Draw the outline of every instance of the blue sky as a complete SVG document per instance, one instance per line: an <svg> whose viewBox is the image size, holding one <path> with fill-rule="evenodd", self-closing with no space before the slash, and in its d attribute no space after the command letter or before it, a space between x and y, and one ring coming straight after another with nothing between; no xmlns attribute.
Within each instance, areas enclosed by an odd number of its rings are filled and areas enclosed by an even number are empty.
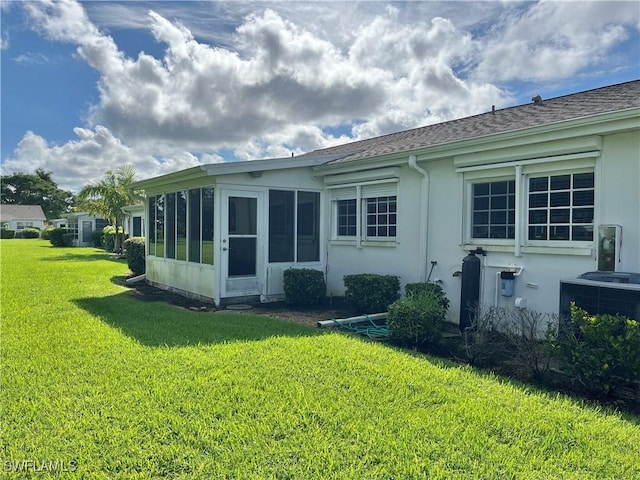
<svg viewBox="0 0 640 480"><path fill-rule="evenodd" d="M634 2L295 2L1 2L1 157L3 174L48 169L61 187L76 190L121 164L132 163L141 179L204 163L289 156L311 150L483 112L529 102L536 93L546 98L640 78L640 3Z"/></svg>

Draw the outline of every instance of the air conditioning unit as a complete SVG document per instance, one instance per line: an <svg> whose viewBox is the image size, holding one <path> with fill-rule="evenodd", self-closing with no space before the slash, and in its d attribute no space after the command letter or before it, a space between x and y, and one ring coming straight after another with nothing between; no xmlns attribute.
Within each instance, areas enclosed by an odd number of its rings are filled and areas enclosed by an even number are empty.
<svg viewBox="0 0 640 480"><path fill-rule="evenodd" d="M568 318L570 314L570 306L573 301L577 306L591 314L619 314L633 319L640 320L640 273L598 271L585 273L574 279L564 279L560 281L560 299L559 312L561 317Z"/></svg>

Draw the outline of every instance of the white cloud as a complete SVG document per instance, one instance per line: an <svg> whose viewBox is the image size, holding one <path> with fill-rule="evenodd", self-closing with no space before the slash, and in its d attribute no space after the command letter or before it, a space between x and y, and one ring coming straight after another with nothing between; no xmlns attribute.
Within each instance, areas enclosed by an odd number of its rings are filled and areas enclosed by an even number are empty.
<svg viewBox="0 0 640 480"><path fill-rule="evenodd" d="M538 3L494 2L410 2L389 6L381 2L280 2L267 4L242 2L197 3L188 8L168 2L153 3L154 12L144 11L148 4L97 2L83 5L68 0L25 3L35 28L50 39L77 45L77 54L99 73L99 101L90 108L89 129L76 129L77 138L61 146L49 146L44 138L28 132L7 164L23 166L35 156L44 168L60 172L70 186L79 178L99 178L106 169L103 158L131 163L147 176L204 163L222 162L230 150L237 159L291 156L322 147L465 116L514 103L514 98L499 82L519 80L542 81L565 78L589 67L603 68L611 51L640 23L635 2L609 3L542 2ZM128 57L109 34L93 22L105 27L147 29L165 52L157 57L143 52Z"/></svg>
<svg viewBox="0 0 640 480"><path fill-rule="evenodd" d="M2 174L10 174L16 172L32 172L39 168L54 172L53 178L60 187L77 192L82 186L103 177L105 171L127 164L132 165L139 174L140 179L188 168L200 163L197 157L187 152L178 153L172 156L159 159L147 152L136 150L125 145L105 127L98 125L93 129L75 128L74 132L77 138L62 145L49 145L44 138L30 131L27 132L19 143L12 157L2 162Z"/></svg>
<svg viewBox="0 0 640 480"><path fill-rule="evenodd" d="M41 53L28 53L26 54L22 54L12 59L14 62L22 64L31 65L39 65L49 63L49 59L45 55Z"/></svg>
<svg viewBox="0 0 640 480"><path fill-rule="evenodd" d="M529 9L508 15L481 41L484 45L475 76L480 79L495 81L522 80L545 81L570 77L587 67L596 68L606 62L612 48L626 39L630 29L638 29L640 25L640 13L637 2L558 2L544 1L532 5Z"/></svg>

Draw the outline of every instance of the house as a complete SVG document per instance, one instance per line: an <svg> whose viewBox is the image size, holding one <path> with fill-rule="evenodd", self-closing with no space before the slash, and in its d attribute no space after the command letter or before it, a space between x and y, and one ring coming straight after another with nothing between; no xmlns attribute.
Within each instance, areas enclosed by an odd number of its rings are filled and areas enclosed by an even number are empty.
<svg viewBox="0 0 640 480"><path fill-rule="evenodd" d="M142 203L136 203L136 204L123 207L122 210L125 215L124 224L124 231L131 237L140 237L145 235L145 226L144 222L145 218L144 214L145 210L145 205Z"/></svg>
<svg viewBox="0 0 640 480"><path fill-rule="evenodd" d="M75 212L68 215L64 218L55 219L51 222L55 228L66 228L69 232L74 234L74 246L93 246L92 232L96 230L101 230L110 223L99 215L92 215L87 212Z"/></svg>
<svg viewBox="0 0 640 480"><path fill-rule="evenodd" d="M18 232L28 227L43 230L47 221L42 209L40 205L26 205L2 204L0 207L0 223L3 228L14 230Z"/></svg>
<svg viewBox="0 0 640 480"><path fill-rule="evenodd" d="M221 304L249 298L267 301L283 298L283 271L294 266L325 271L329 296L344 293L343 275L358 273L398 274L402 284L429 281L440 283L451 302L450 320L457 321L459 313L462 261L469 251L482 247L479 302L490 305L527 308L543 312L558 312L560 279L595 270L640 271L640 80L554 98L537 98L531 103L446 122L311 152L297 157L205 165L138 182L132 187L145 192L147 215L147 281L154 285ZM512 281L508 291L502 292L502 272L508 272Z"/></svg>

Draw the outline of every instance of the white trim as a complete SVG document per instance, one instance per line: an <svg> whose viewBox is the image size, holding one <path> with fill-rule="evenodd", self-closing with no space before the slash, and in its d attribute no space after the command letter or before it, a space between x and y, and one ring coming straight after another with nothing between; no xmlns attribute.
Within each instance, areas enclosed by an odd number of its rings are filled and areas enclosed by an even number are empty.
<svg viewBox="0 0 640 480"><path fill-rule="evenodd" d="M589 151L591 152L578 153L566 155L561 155L523 160L516 160L512 161L464 167L459 167L454 170L458 173L462 172L462 173L475 171L488 170L511 166L513 167L547 163L552 162L574 160L579 159L596 158L600 157L601 153L600 151Z"/></svg>
<svg viewBox="0 0 640 480"><path fill-rule="evenodd" d="M350 188L364 186L384 184L391 183L395 183L395 184L399 183L399 178L388 178L390 179L368 181L343 184L327 185L325 188L328 190L333 190L345 188Z"/></svg>

